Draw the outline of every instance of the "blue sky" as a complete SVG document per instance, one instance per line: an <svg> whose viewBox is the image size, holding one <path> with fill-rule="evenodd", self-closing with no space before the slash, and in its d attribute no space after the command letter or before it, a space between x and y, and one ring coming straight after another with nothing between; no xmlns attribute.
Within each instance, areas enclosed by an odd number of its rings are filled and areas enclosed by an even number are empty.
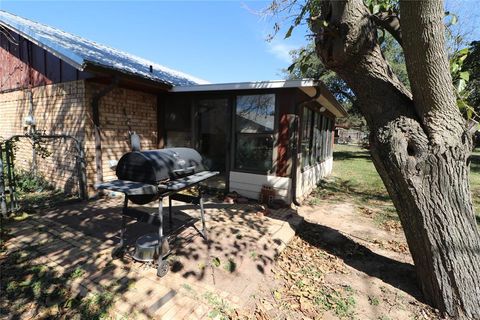
<svg viewBox="0 0 480 320"><path fill-rule="evenodd" d="M0 1L0 9L40 22L125 51L212 82L230 82L279 79L283 77L280 70L289 66L289 50L300 47L306 42L302 32L298 32L290 39L284 41L282 36L269 43L265 41L266 36L272 31L273 21L260 16L255 13L268 5L269 2L252 1L248 2L222 1L201 2L197 1L150 1L144 2L134 1L85 1L81 2L65 1Z"/></svg>
<svg viewBox="0 0 480 320"><path fill-rule="evenodd" d="M264 41L271 31L274 21L254 13L266 7L270 2L266 1L114 1L28 1L0 0L0 9L58 28L139 56L212 82L231 82L280 79L284 76L280 70L290 65L289 50L305 45L305 28L300 28L287 40L283 40L284 31L271 42ZM447 0L447 6L459 14L463 27L473 39L480 39L480 9L476 0Z"/></svg>

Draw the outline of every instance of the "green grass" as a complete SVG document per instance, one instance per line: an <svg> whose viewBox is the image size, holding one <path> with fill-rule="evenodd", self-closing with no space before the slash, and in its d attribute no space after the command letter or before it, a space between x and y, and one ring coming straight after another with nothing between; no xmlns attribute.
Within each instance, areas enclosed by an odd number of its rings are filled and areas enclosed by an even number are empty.
<svg viewBox="0 0 480 320"><path fill-rule="evenodd" d="M380 226L388 224L391 226L393 220L393 224L399 225L399 221L397 213L383 184L371 160L369 151L356 146L342 145L335 145L334 154L333 175L321 182L320 186L313 193L309 201L309 205L317 205L324 201L340 202L345 201L353 202L361 211L372 217L376 224Z"/></svg>
<svg viewBox="0 0 480 320"><path fill-rule="evenodd" d="M472 154L471 159L470 180L470 184L472 195L473 202L475 209L477 222L480 226L480 148L477 148Z"/></svg>
<svg viewBox="0 0 480 320"><path fill-rule="evenodd" d="M356 146L342 145L335 145L334 152L334 172L333 176L348 182L348 186L367 195L375 196L388 197L388 196L382 181L377 172L373 164L368 150Z"/></svg>
<svg viewBox="0 0 480 320"><path fill-rule="evenodd" d="M355 203L362 210L368 214L372 214L372 217L377 224L382 225L390 221L398 221L398 217L396 211L384 186L373 164L368 150L356 146L344 145L335 145L334 150L334 156L333 175L321 183L320 188L317 188L310 200L310 205L315 205L325 200L340 201L347 198ZM477 221L480 226L480 149L478 149L472 154L471 161L470 183Z"/></svg>
<svg viewBox="0 0 480 320"><path fill-rule="evenodd" d="M333 310L336 315L341 319L346 318L353 318L356 301L354 297L354 291L348 286L340 290L335 290L327 288L322 289L314 301L316 305L320 306L323 310Z"/></svg>

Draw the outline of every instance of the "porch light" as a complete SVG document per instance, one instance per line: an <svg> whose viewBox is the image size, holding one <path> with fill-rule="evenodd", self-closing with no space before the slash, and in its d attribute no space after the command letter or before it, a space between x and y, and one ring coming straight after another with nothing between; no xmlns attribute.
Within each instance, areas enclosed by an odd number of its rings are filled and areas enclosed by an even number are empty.
<svg viewBox="0 0 480 320"><path fill-rule="evenodd" d="M34 117L31 115L29 115L25 117L24 121L27 126L35 126L36 124Z"/></svg>

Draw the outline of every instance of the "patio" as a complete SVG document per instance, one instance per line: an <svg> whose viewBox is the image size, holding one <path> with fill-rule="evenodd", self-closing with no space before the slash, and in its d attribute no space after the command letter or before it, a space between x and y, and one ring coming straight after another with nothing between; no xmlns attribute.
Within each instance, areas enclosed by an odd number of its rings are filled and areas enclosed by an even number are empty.
<svg viewBox="0 0 480 320"><path fill-rule="evenodd" d="M293 209L284 209L265 211L257 204L228 204L209 201L205 204L209 240L208 244L191 228L184 230L174 241L172 254L169 258L171 270L164 278L158 278L154 267L133 261L127 253L124 258L112 260L111 251L119 239L122 198L110 198L61 206L51 209L39 211L22 221L12 221L7 225L11 237L6 244L8 254L15 252L29 256L27 264L46 266L61 273L75 272L76 276L63 285L75 294L88 295L98 295L106 292L113 295L110 312L118 316L127 318L200 319L231 311L237 307L248 308L259 285L271 268L275 258L293 236L296 228L302 220ZM131 250L137 237L155 230L152 226L131 221L127 227L127 238ZM200 213L192 207L174 202L175 210L181 210L182 214L173 215L180 219L188 214L195 217ZM29 315L21 313L8 315L24 317Z"/></svg>

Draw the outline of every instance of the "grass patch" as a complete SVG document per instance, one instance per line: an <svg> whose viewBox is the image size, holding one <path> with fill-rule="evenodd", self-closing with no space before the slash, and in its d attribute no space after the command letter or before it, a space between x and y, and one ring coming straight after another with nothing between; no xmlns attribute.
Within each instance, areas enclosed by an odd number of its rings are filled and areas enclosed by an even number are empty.
<svg viewBox="0 0 480 320"><path fill-rule="evenodd" d="M471 156L470 171L470 184L472 195L473 203L475 208L477 224L480 224L480 147L474 150Z"/></svg>
<svg viewBox="0 0 480 320"><path fill-rule="evenodd" d="M380 226L391 226L392 222L399 224L399 219L396 210L373 164L368 150L356 146L346 145L335 145L333 158L334 156L333 172L332 176L320 183L319 187L312 194L308 201L310 205L317 205L324 201L338 202L347 199L354 202L364 214L371 215L376 224ZM477 222L480 226L480 149L476 149L472 154L471 159L470 184Z"/></svg>
<svg viewBox="0 0 480 320"><path fill-rule="evenodd" d="M229 306L228 302L212 292L208 292L203 295L204 299L208 305L212 308L207 316L212 319L218 319L225 320L230 319L233 311L233 308Z"/></svg>
<svg viewBox="0 0 480 320"><path fill-rule="evenodd" d="M322 181L309 199L309 205L317 205L324 201L339 202L346 200L353 201L362 212L372 217L375 223L379 226L390 226L393 224L399 225L399 219L392 202L373 164L368 150L356 146L344 145L335 145L334 154L333 174L327 179Z"/></svg>
<svg viewBox="0 0 480 320"><path fill-rule="evenodd" d="M231 273L235 272L237 267L236 263L231 259L227 259L229 260L225 263L224 268L227 271Z"/></svg>
<svg viewBox="0 0 480 320"><path fill-rule="evenodd" d="M315 304L319 305L325 310L332 310L340 318L352 318L354 314L354 309L356 302L351 287L347 286L340 290L334 290L327 288L324 290L322 290L315 300Z"/></svg>

